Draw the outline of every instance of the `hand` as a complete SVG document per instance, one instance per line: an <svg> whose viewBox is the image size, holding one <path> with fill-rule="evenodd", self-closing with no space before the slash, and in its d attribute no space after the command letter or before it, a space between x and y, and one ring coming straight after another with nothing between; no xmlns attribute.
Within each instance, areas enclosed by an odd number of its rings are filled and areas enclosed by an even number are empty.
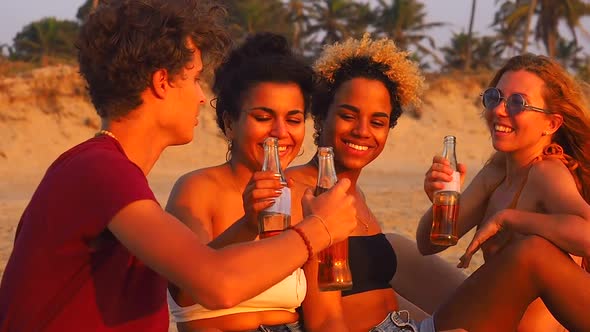
<svg viewBox="0 0 590 332"><path fill-rule="evenodd" d="M312 214L316 215L323 219L334 243L344 240L355 228L357 223L356 218L352 217L356 215L355 200L354 196L346 193L352 183L347 179L340 179L336 185L326 192L316 197L311 188L307 189L302 198L302 205L304 217Z"/></svg>
<svg viewBox="0 0 590 332"><path fill-rule="evenodd" d="M258 216L260 212L274 204L276 198L280 196L282 187L283 187L275 173L271 171L258 171L253 174L242 195L243 207L249 228L258 230Z"/></svg>
<svg viewBox="0 0 590 332"><path fill-rule="evenodd" d="M444 182L451 182L453 171L448 160L441 156L434 156L432 165L426 173L424 181L424 190L432 203L433 199L433 193L444 188ZM457 167L461 177L460 182L462 187L465 176L467 170L465 164L458 163Z"/></svg>
<svg viewBox="0 0 590 332"><path fill-rule="evenodd" d="M480 249L481 245L504 229L506 226L506 215L510 211L506 209L498 212L484 222L481 227L477 230L473 238L468 246L464 255L460 259L460 261L457 266L459 268L467 268L473 255Z"/></svg>

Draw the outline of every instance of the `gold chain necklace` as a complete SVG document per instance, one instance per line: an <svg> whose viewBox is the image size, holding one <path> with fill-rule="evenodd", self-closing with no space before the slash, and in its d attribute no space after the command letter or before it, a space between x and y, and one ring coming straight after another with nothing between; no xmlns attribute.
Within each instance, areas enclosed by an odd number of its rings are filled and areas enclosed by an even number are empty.
<svg viewBox="0 0 590 332"><path fill-rule="evenodd" d="M358 221L361 222L361 223L364 227L365 232L368 233L369 229L369 227L368 222L366 222L356 214L355 216ZM369 211L369 215L370 217L370 213Z"/></svg>
<svg viewBox="0 0 590 332"><path fill-rule="evenodd" d="M101 135L105 135L109 136L114 139L118 141L117 137L111 132L107 130L103 129L99 131L95 134L95 137Z"/></svg>

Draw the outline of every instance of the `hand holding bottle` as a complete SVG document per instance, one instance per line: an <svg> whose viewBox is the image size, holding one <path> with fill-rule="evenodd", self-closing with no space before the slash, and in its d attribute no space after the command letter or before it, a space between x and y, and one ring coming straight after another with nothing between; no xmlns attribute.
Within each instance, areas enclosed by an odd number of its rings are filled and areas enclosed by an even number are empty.
<svg viewBox="0 0 590 332"><path fill-rule="evenodd" d="M258 230L258 219L260 212L272 206L277 198L281 195L284 184L281 183L280 178L274 171L257 171L252 176L250 180L246 186L242 195L243 207L248 223L248 227Z"/></svg>
<svg viewBox="0 0 590 332"><path fill-rule="evenodd" d="M460 191L462 179L458 166L455 150L456 142L455 136L449 135L444 137L443 160L438 164L443 166L438 173L443 177L449 181L442 182L442 188L434 191L431 198L433 204L432 208L433 220L430 235L430 240L432 244L444 246L451 246L456 244L458 240L457 220L459 216L460 202ZM453 172L449 175L443 171L448 167Z"/></svg>
<svg viewBox="0 0 590 332"><path fill-rule="evenodd" d="M424 185L424 190L431 202L433 201L433 196L435 192L441 190L445 187L445 183L453 180L453 168L451 168L449 160L442 156L433 156L433 161L431 166L425 174ZM467 170L465 165L457 162L457 170L460 175L460 181L462 187Z"/></svg>
<svg viewBox="0 0 590 332"><path fill-rule="evenodd" d="M350 218L356 215L355 198L347 193L351 183L349 179L342 179L334 186L324 193L316 197L312 188L306 190L302 198L302 205L304 217L311 215L316 215L322 219L331 237L332 243L336 243L346 239L351 232L356 228L357 224L356 218ZM314 218L308 222L320 222Z"/></svg>

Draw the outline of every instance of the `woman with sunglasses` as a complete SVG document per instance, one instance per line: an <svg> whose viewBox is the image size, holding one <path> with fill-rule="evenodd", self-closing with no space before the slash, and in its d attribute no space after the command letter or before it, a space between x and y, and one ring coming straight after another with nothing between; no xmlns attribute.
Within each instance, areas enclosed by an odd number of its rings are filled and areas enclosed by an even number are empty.
<svg viewBox="0 0 590 332"><path fill-rule="evenodd" d="M280 161L283 166L288 165L297 155L303 142L305 131L305 119L313 86L313 69L292 53L284 37L270 33L260 33L247 38L244 43L230 53L226 61L216 70L213 91L217 97L216 106L217 124L229 142L228 161L223 164L190 172L179 179L173 189L166 209L193 230L204 242L215 248L224 247L233 243L251 241L257 238L258 232L256 220L259 212L272 205L281 192L282 185L273 172L261 172L264 154L263 143L270 136L278 138ZM225 309L209 310L194 300L187 291L170 284L169 304L179 331L271 331L300 332L299 317L295 309L300 306L306 294L306 278L301 268L264 292L231 308ZM266 279L266 270L259 270L259 279ZM258 262L251 261L251 268L255 270L259 268ZM291 219L296 222L302 219Z"/></svg>
<svg viewBox="0 0 590 332"><path fill-rule="evenodd" d="M590 251L590 120L581 88L556 62L546 57L528 54L511 58L504 67L499 70L482 96L485 120L490 131L493 147L497 151L461 195L458 229L460 238L475 226L479 229L457 267L467 267L472 255L481 248L486 262L436 314L436 324L439 328L457 326L452 314L463 310L465 320L461 326L471 331L485 330L481 325L492 317L502 317L493 330L544 331L563 331L562 327L549 311L569 329L575 331L590 330L587 314L590 300L590 275L584 269ZM452 179L449 162L440 156L436 156L424 179L424 189L431 201L434 192L443 188L443 183ZM431 244L428 238L433 219L431 208L421 218L417 233L418 248L423 254L428 255L443 251L446 247ZM466 170L462 165L459 169L462 180Z"/></svg>

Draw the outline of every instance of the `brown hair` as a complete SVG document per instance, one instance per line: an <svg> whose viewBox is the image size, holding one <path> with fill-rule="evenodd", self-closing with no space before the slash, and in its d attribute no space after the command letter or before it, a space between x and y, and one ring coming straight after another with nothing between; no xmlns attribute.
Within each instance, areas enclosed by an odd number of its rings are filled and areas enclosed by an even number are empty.
<svg viewBox="0 0 590 332"><path fill-rule="evenodd" d="M574 158L578 163L576 173L582 185L582 195L586 201L590 203L590 119L588 115L588 104L580 84L560 65L555 61L545 56L526 54L513 57L498 71L490 83L490 87L495 87L505 72L523 70L535 74L545 82L542 91L542 96L547 109L552 113L559 114L563 117L563 123L553 137L553 141L561 146L566 154Z"/></svg>
<svg viewBox="0 0 590 332"><path fill-rule="evenodd" d="M193 59L194 50L186 41L191 40L207 59L220 59L230 41L224 22L226 12L224 8L212 1L200 0L104 0L82 26L76 45L79 50L78 57L81 75L87 80L89 94L99 116L106 118L117 118L125 115L142 104L141 93L149 86L152 74L159 69L166 69L171 77L179 75Z"/></svg>

